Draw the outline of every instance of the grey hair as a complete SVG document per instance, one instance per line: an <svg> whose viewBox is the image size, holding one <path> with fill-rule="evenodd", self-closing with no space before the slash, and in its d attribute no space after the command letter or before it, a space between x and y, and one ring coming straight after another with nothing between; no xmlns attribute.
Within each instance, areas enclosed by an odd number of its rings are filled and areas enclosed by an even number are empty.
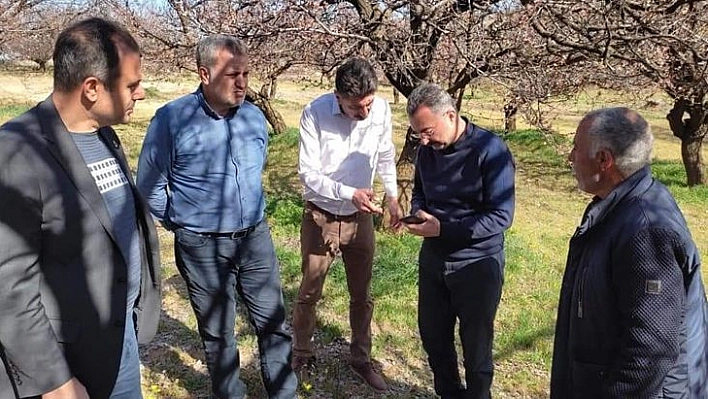
<svg viewBox="0 0 708 399"><path fill-rule="evenodd" d="M624 107L598 109L589 113L582 120L590 123L587 132L590 139L590 156L594 156L603 148L611 152L618 169L625 177L629 176L650 163L653 141L653 136L649 125L645 119L637 112Z"/></svg>
<svg viewBox="0 0 708 399"><path fill-rule="evenodd" d="M335 78L335 89L337 93L345 97L354 98L361 98L375 93L378 85L378 79L375 71L372 65L366 60L362 58L351 58L341 65L337 70Z"/></svg>
<svg viewBox="0 0 708 399"><path fill-rule="evenodd" d="M413 115L420 106L428 107L433 113L440 114L451 110L456 111L455 102L449 93L440 86L433 83L423 83L411 92L407 99L407 113L409 117Z"/></svg>
<svg viewBox="0 0 708 399"><path fill-rule="evenodd" d="M202 39L198 44L196 50L196 57L197 67L204 67L209 68L215 65L217 54L219 50L224 49L228 51L235 56L248 56L248 49L245 43L236 37L222 34L215 34Z"/></svg>

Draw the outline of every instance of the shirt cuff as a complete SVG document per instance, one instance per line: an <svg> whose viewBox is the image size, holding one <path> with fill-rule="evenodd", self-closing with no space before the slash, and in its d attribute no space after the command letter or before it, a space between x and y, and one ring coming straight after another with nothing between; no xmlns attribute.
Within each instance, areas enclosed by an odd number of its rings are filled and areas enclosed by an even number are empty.
<svg viewBox="0 0 708 399"><path fill-rule="evenodd" d="M355 188L349 186L341 185L339 190L340 198L351 201L353 198L354 194L356 190Z"/></svg>
<svg viewBox="0 0 708 399"><path fill-rule="evenodd" d="M398 188L396 183L395 182L392 186L388 187L384 187L384 190L387 196L390 197L398 197Z"/></svg>

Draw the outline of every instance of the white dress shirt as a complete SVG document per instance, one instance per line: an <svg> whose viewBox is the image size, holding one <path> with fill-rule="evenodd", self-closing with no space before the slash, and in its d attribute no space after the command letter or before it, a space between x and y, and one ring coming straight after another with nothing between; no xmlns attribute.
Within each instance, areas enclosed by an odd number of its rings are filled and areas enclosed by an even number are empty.
<svg viewBox="0 0 708 399"><path fill-rule="evenodd" d="M375 171L382 180L387 196L398 197L395 158L395 151L392 139L392 125L390 108L386 100L375 96L368 117L360 121L347 117L340 108L334 92L319 97L306 106L301 116L300 127L299 162L298 171L300 179L304 186L304 199L331 213L338 215L349 215L358 211L351 201L356 188L372 188Z"/></svg>

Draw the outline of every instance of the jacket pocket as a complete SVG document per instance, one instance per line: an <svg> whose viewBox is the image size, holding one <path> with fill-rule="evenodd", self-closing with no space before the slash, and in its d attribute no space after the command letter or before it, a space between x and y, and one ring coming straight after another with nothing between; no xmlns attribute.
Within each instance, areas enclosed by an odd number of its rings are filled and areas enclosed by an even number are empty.
<svg viewBox="0 0 708 399"><path fill-rule="evenodd" d="M605 366L575 361L572 364L572 387L573 397L577 399L585 398L590 399L602 398L602 387L605 377Z"/></svg>
<svg viewBox="0 0 708 399"><path fill-rule="evenodd" d="M49 320L58 342L69 344L74 343L78 340L80 326L77 322L66 321L58 319L54 319L50 318Z"/></svg>

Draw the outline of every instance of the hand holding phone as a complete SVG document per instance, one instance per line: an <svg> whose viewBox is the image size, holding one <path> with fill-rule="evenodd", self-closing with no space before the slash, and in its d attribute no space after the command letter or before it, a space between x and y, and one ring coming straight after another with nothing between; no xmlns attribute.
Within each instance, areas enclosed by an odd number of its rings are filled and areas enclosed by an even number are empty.
<svg viewBox="0 0 708 399"><path fill-rule="evenodd" d="M422 218L415 215L409 215L398 220L402 223L407 224L421 224L425 222L425 219Z"/></svg>

